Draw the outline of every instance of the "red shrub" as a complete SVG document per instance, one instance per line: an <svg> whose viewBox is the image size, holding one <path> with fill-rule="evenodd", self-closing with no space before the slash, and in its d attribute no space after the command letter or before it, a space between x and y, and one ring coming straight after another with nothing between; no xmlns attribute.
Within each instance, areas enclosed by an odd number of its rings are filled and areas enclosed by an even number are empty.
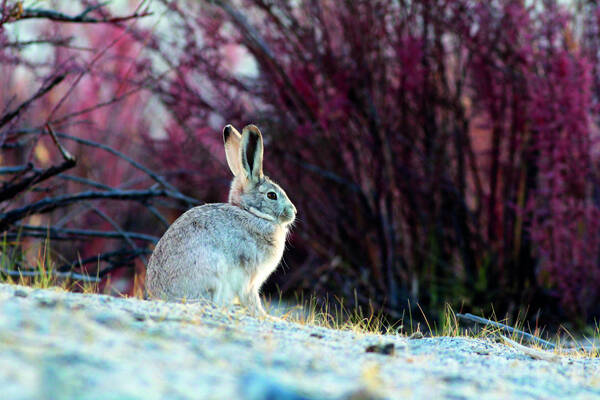
<svg viewBox="0 0 600 400"><path fill-rule="evenodd" d="M176 126L170 130L174 148L166 152L169 162L180 160L181 168L206 171L205 175L221 174L222 165L170 154L218 146L214 141L224 120L241 124L252 121L263 127L267 137L267 171L282 183L299 206L300 219L293 242L291 269L277 281L285 290L300 287L354 298L355 290L361 303L371 299L393 313L407 298L436 307L447 301L473 306L494 302L500 311L542 299L547 288L569 310L590 311L598 299L593 295L598 288L598 209L590 193L596 182L593 172L589 61L574 42L570 15L550 1L541 7L525 7L521 1L494 3L468 1L395 3L386 1L324 2L307 1L293 7L285 2L244 1L244 8L200 7L182 13L173 2L163 1L174 9L188 38L184 48L173 59L182 74L161 84L161 93ZM258 67L256 78L234 73L229 56L236 45L250 53ZM222 175L221 199L226 191L226 176Z"/></svg>

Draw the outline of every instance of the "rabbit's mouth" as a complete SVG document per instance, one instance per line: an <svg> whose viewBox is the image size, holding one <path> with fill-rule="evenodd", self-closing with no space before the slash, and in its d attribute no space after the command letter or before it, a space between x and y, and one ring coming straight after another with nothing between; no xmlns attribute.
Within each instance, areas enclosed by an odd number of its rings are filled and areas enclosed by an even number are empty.
<svg viewBox="0 0 600 400"><path fill-rule="evenodd" d="M285 209L278 217L279 222L283 224L292 224L295 219L295 210L291 209Z"/></svg>

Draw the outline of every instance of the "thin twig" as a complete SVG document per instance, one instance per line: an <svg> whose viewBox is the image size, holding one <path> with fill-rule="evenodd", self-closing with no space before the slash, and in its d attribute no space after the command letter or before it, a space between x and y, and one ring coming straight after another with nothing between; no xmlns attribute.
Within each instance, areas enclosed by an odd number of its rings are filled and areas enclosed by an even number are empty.
<svg viewBox="0 0 600 400"><path fill-rule="evenodd" d="M288 90L288 92L294 102L308 117L312 122L317 118L302 96L300 96L292 83L290 78L282 66L277 60L269 46L256 29L249 23L249 19L239 11L238 7L233 6L228 0L210 0L210 2L216 5L228 14L245 38L249 49L253 52L256 58L260 60L261 56L265 58L269 67L273 69L276 75L281 79Z"/></svg>
<svg viewBox="0 0 600 400"><path fill-rule="evenodd" d="M14 183L7 183L3 184L0 193L0 201L2 201L10 199L29 188L41 182L59 174L68 169L73 168L76 164L76 159L66 150L62 146L58 141L56 136L49 125L47 127L48 131L51 136L53 141L59 150L64 160L61 164L53 166L38 172L34 171L33 175L24 178Z"/></svg>
<svg viewBox="0 0 600 400"><path fill-rule="evenodd" d="M0 273L8 276L15 277L36 277L42 275L51 275L58 278L65 279L72 279L87 282L100 282L101 278L73 272L72 271L64 272L56 271L52 270L50 271L28 270L19 269L15 270L11 270L4 268L0 268Z"/></svg>
<svg viewBox="0 0 600 400"><path fill-rule="evenodd" d="M72 120L76 117L99 110L100 109L116 103L121 101L127 97L132 95L147 88L142 82L138 86L118 96L116 96L106 101L97 103L92 106L88 107L63 115L58 118L54 119L50 122L54 124L60 124L70 120Z"/></svg>
<svg viewBox="0 0 600 400"><path fill-rule="evenodd" d="M69 271L78 265L81 266L93 263L97 263L100 261L105 261L114 264L110 267L104 268L97 273L97 276L101 278L105 276L110 272L118 268L131 262L136 257L142 254L150 254L151 250L144 248L134 252L130 251L119 250L100 254L80 260L76 260L69 264L65 264L57 268L56 270L62 272ZM117 257L117 260L112 260Z"/></svg>
<svg viewBox="0 0 600 400"><path fill-rule="evenodd" d="M544 340L526 332L519 330L504 324L473 315L469 313L465 314L456 313L456 316L460 319L467 321L478 323L484 325L492 326L496 328L502 329L510 334L515 334L521 336L521 338L539 344L543 345L550 348L555 348L556 345L548 341Z"/></svg>
<svg viewBox="0 0 600 400"><path fill-rule="evenodd" d="M5 125L20 114L24 110L33 102L47 93L53 88L63 81L66 75L58 75L40 87L36 93L31 97L27 100L22 103L14 110L7 113L0 118L0 127Z"/></svg>
<svg viewBox="0 0 600 400"><path fill-rule="evenodd" d="M75 161L75 157L68 152L59 142L57 138L55 133L51 127L49 123L48 125L47 123L46 128L52 139L52 140L56 146L59 150L65 161L72 160L70 161Z"/></svg>
<svg viewBox="0 0 600 400"><path fill-rule="evenodd" d="M510 339L503 335L500 335L503 340L508 344L527 355L535 359L539 359L549 361L556 361L561 358L556 354L545 351L534 349L523 345L517 342Z"/></svg>
<svg viewBox="0 0 600 400"><path fill-rule="evenodd" d="M91 206L93 211L102 218L110 224L116 231L120 233L122 237L134 251L138 251L139 249L138 247L126 231L123 230L109 215L105 213L97 207ZM145 266L147 266L147 262L146 258L142 255L140 255L140 259L141 259Z"/></svg>

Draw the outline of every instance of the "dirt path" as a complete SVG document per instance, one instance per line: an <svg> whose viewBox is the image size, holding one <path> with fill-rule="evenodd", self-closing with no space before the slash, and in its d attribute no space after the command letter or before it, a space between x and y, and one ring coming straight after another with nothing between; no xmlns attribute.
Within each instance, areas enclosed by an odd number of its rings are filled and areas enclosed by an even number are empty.
<svg viewBox="0 0 600 400"><path fill-rule="evenodd" d="M561 359L557 361L535 360L506 345L476 339L452 338L409 339L397 336L364 335L278 321L259 321L238 311L221 311L205 305L186 305L31 289L0 284L0 399L252 399L376 399L380 398L417 399L519 399L600 398L600 359ZM376 351L394 353L389 355L365 351L374 344Z"/></svg>

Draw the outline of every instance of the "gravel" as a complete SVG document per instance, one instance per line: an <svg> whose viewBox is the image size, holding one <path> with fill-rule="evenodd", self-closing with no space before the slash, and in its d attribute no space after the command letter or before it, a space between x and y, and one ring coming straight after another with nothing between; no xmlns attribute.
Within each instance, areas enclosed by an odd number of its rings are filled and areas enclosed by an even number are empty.
<svg viewBox="0 0 600 400"><path fill-rule="evenodd" d="M410 339L402 336L365 334L301 325L275 319L258 320L247 315L240 309L221 310L207 304L183 304L71 293L0 284L0 398L6 399L290 399L502 399L579 399L600 398L600 359L560 357L557 361L536 360L509 346L485 340L449 337Z"/></svg>

